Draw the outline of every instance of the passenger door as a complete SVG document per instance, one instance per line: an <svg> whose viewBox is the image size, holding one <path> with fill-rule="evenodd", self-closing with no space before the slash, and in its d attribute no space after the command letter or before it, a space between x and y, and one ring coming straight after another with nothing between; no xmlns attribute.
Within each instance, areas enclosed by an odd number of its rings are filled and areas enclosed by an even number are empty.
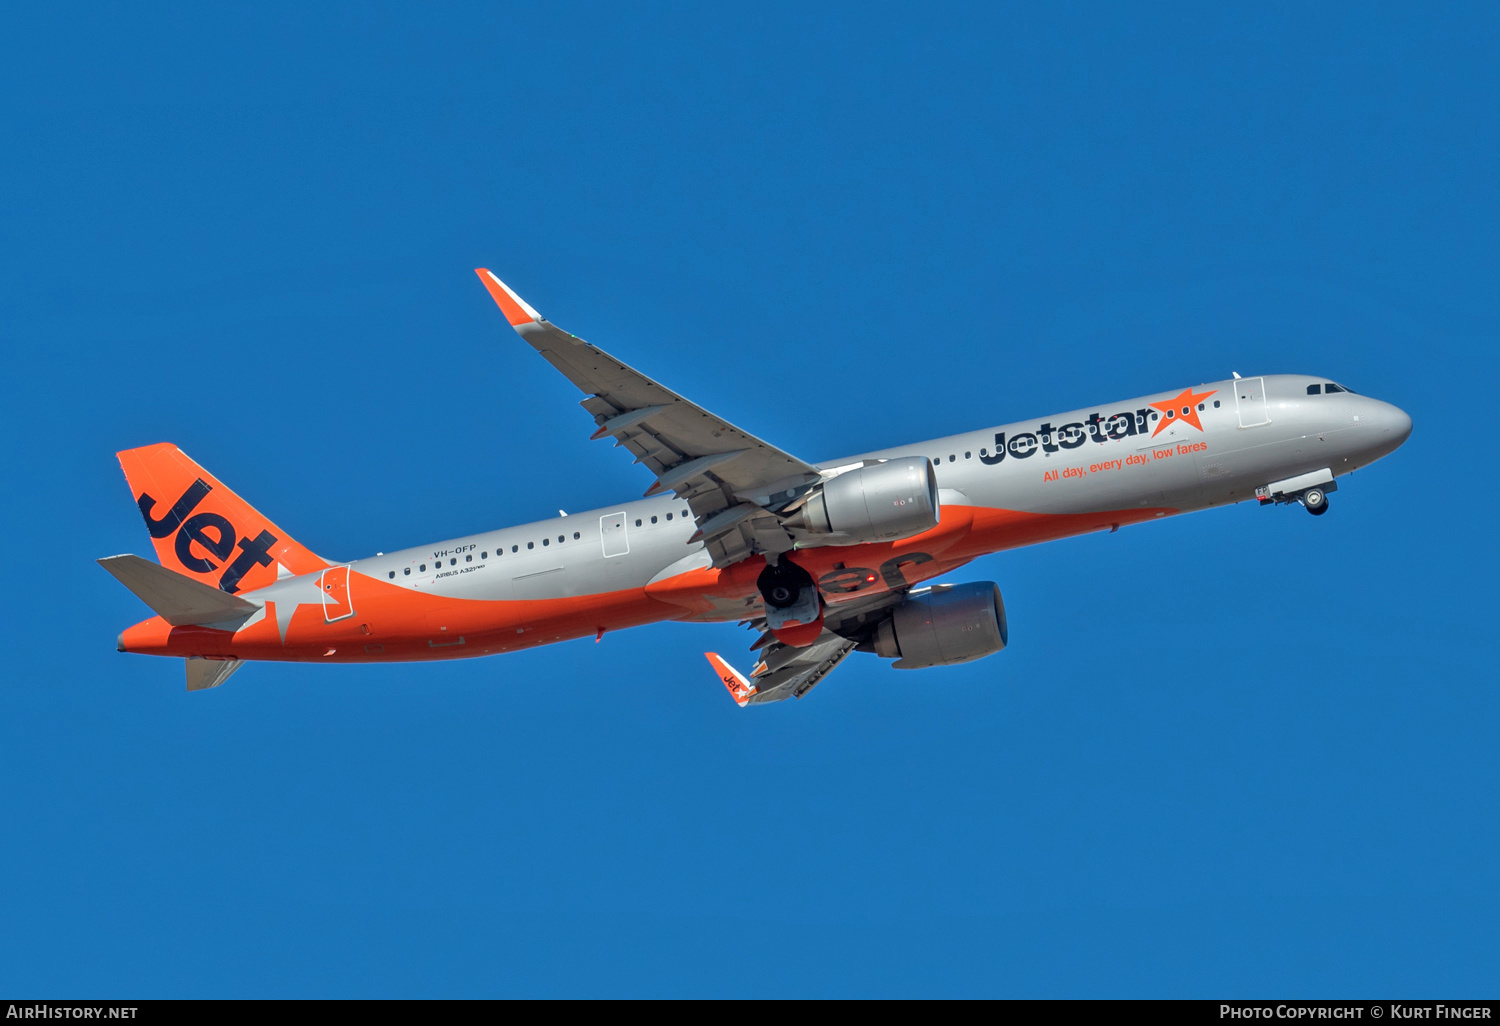
<svg viewBox="0 0 1500 1026"><path fill-rule="evenodd" d="M1269 423L1269 413L1264 390L1264 379L1260 377L1236 379L1233 383L1235 387L1236 406L1240 428L1251 428Z"/></svg>
<svg viewBox="0 0 1500 1026"><path fill-rule="evenodd" d="M349 567L345 565L326 569L321 576L323 607L326 623L331 623L354 616L354 610L349 589Z"/></svg>
<svg viewBox="0 0 1500 1026"><path fill-rule="evenodd" d="M600 531L603 555L607 558L629 554L629 544L626 523L626 513L621 511L600 517Z"/></svg>

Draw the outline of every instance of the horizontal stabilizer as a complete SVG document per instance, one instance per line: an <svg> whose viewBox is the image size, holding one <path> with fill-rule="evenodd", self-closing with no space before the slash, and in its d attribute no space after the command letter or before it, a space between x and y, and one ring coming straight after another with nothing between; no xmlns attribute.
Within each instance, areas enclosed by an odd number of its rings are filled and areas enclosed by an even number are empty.
<svg viewBox="0 0 1500 1026"><path fill-rule="evenodd" d="M194 657L190 657L185 660L186 664L186 688L190 691L214 688L225 682L241 666L243 661L238 659L228 659L216 660Z"/></svg>
<svg viewBox="0 0 1500 1026"><path fill-rule="evenodd" d="M142 557L127 554L101 558L98 562L171 626L201 625L233 630L260 609L259 605L178 573Z"/></svg>

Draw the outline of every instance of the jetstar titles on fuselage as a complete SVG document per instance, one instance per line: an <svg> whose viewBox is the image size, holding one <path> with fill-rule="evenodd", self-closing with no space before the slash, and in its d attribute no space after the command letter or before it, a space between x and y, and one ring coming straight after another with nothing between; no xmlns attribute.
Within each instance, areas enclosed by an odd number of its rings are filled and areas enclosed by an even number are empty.
<svg viewBox="0 0 1500 1026"><path fill-rule="evenodd" d="M1079 448L1089 439L1100 444L1145 434L1152 419L1159 421L1151 436L1155 436L1169 424L1179 419L1199 430L1203 430L1198 414L1216 390L1195 394L1190 387L1176 397L1132 411L1128 410L1107 415L1095 411L1082 421L1063 424L1055 428L1049 421L1041 423L1036 432L1019 432L1007 439L1004 431L995 433L995 452L991 454L985 449L980 450L980 460L987 465L999 464L1009 455L1016 459L1027 459L1040 451L1051 453Z"/></svg>

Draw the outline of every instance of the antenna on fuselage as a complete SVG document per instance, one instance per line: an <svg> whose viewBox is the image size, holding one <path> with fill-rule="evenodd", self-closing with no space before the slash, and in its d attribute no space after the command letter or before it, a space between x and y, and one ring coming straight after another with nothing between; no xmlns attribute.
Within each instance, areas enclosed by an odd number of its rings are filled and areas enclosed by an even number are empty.
<svg viewBox="0 0 1500 1026"><path fill-rule="evenodd" d="M1241 377L1237 372L1232 372L1233 378L1238 381Z"/></svg>

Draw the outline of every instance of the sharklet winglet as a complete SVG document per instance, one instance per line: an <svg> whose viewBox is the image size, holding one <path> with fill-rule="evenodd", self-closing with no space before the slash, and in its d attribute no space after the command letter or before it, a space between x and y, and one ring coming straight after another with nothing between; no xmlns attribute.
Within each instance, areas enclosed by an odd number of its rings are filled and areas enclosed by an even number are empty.
<svg viewBox="0 0 1500 1026"><path fill-rule="evenodd" d="M756 686L724 660L717 653L709 652L704 654L738 706L744 707L757 691Z"/></svg>
<svg viewBox="0 0 1500 1026"><path fill-rule="evenodd" d="M489 270L482 268L477 268L476 273L511 325L518 328L525 324L540 322L543 317Z"/></svg>

